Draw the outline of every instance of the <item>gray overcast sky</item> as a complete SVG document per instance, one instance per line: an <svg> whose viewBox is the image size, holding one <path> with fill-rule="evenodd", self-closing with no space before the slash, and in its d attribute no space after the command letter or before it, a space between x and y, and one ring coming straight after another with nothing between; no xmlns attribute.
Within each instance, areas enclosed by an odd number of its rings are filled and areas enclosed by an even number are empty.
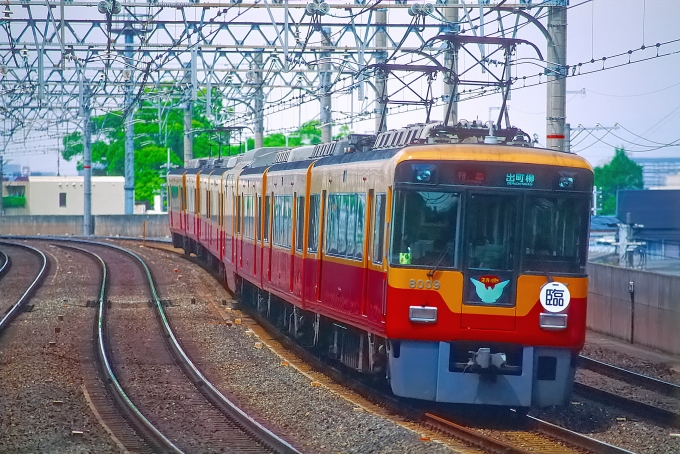
<svg viewBox="0 0 680 454"><path fill-rule="evenodd" d="M611 158L615 146L622 146L629 150L649 150L655 142L666 145L680 138L680 53L568 79L568 91L585 90L585 95L568 93L567 120L574 128L579 124L590 128L596 125L611 126L617 123L627 130L583 132L572 140L572 149L588 159L593 166L601 165ZM680 0L571 0L568 15L568 39L567 62L571 65L640 48L643 44L649 46L680 38ZM531 134L538 133L541 145L545 144L545 126L546 94L545 84L536 87L514 91L510 106L511 122ZM488 120L490 107L500 105L498 99L484 99L460 104L460 118ZM11 155L12 164L29 165L33 171L56 171L57 156L53 154L32 156ZM630 154L634 157L680 157L680 146ZM537 32L530 32L521 38L533 40L545 52L545 39ZM401 120L396 117L387 123L391 129L414 121L408 118ZM61 174L75 174L75 163L61 163ZM680 51L680 42L660 47L660 53ZM656 55L654 49L634 53L633 60ZM594 63L589 68L601 67L602 63ZM610 66L616 61L607 59L606 65ZM364 132L357 128L354 132Z"/></svg>

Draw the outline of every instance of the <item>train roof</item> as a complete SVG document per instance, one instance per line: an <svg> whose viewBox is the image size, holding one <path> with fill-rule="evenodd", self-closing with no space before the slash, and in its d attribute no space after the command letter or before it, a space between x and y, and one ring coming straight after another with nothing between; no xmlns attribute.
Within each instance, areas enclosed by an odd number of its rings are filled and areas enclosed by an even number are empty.
<svg viewBox="0 0 680 454"><path fill-rule="evenodd" d="M314 162L316 167L347 163L388 159L403 151L398 160L419 159L515 162L592 169L586 160L574 154L534 147L528 135L516 127L494 129L493 124L461 121L455 125L446 125L437 122L414 124L400 129L387 131L379 134L352 134L341 139L316 145L293 148L281 147L264 147L251 150L241 155L216 160L204 159L193 160L187 168L174 170L168 173L177 174L185 171L189 174L198 172L188 167L212 168L221 167L228 169L242 167L241 175L262 174L268 168L273 171L303 168Z"/></svg>

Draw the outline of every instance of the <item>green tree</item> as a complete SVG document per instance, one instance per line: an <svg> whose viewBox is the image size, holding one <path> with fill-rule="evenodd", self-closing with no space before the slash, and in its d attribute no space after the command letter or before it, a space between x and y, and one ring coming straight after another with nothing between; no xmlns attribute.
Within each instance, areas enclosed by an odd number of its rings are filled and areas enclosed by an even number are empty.
<svg viewBox="0 0 680 454"><path fill-rule="evenodd" d="M598 212L604 215L611 215L615 214L616 206L616 194L619 189L643 189L642 167L627 156L623 148L616 148L614 156L610 162L600 167L594 167L594 184L601 193L602 197L601 208Z"/></svg>
<svg viewBox="0 0 680 454"><path fill-rule="evenodd" d="M143 101L133 115L135 162L135 198L137 202L152 203L154 194L158 194L164 181L168 149L170 149L170 160L172 165L182 165L184 140L184 111L178 107L180 100L169 96L163 96L163 90L148 94L166 100L161 106L161 117L159 122L158 104ZM125 126L121 111L115 111L92 118L92 153L93 173L118 176L124 175L125 165ZM192 128L194 132L193 153L196 158L211 156L234 154L238 152L238 147L220 146L220 140L226 137L216 132L214 123L205 115L205 105L196 102L193 113ZM64 148L61 154L65 160L70 161L76 158L78 171L83 169L83 152L82 133L75 132L63 137ZM215 92L213 98L220 105L219 93Z"/></svg>

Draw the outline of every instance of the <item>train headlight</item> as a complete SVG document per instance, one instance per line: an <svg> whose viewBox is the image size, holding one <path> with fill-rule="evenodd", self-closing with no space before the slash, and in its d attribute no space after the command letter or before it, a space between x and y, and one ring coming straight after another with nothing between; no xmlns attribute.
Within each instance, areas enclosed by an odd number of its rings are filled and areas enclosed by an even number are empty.
<svg viewBox="0 0 680 454"><path fill-rule="evenodd" d="M437 320L437 307L414 306L410 306L409 311L409 320L414 323L435 323Z"/></svg>
<svg viewBox="0 0 680 454"><path fill-rule="evenodd" d="M540 313L540 328L548 330L562 330L567 328L567 322L568 316L566 314Z"/></svg>

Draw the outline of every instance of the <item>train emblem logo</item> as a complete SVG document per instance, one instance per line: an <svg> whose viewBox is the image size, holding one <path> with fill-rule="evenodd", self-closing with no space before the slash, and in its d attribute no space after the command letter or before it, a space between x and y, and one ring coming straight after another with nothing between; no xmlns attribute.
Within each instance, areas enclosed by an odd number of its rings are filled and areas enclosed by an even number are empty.
<svg viewBox="0 0 680 454"><path fill-rule="evenodd" d="M540 301L544 309L549 312L555 313L563 311L568 307L570 300L570 292L565 284L557 282L550 282L542 287L540 294Z"/></svg>
<svg viewBox="0 0 680 454"><path fill-rule="evenodd" d="M485 303L494 303L499 299L502 294L504 289L510 281L508 280L501 282L499 276L485 275L486 276L481 276L479 280L470 277L471 282L474 284L476 292L481 301Z"/></svg>

